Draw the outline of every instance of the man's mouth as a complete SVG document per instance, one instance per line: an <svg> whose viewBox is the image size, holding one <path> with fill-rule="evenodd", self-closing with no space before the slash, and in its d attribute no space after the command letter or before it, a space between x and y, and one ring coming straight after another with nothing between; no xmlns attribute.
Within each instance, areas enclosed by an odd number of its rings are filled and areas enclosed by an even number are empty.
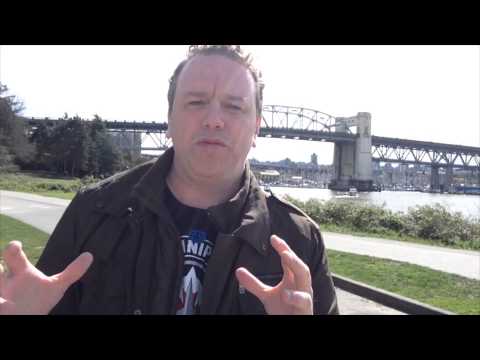
<svg viewBox="0 0 480 360"><path fill-rule="evenodd" d="M198 144L204 146L217 146L226 147L226 144L220 140L214 139L204 139L199 141L198 140Z"/></svg>

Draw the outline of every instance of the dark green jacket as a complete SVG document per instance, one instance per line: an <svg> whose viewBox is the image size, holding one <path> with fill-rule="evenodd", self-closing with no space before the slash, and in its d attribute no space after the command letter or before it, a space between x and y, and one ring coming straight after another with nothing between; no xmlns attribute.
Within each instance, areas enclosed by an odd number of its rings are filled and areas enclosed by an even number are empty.
<svg viewBox="0 0 480 360"><path fill-rule="evenodd" d="M163 200L165 181L173 159L173 149L169 149L160 158L114 176L80 191L68 207L49 240L36 266L50 276L61 271L82 252L89 251L94 255L94 262L83 278L71 287L53 310L52 314L175 314L183 267L183 252L177 231ZM300 210L261 189L247 163L242 189L226 203L208 209L209 215L218 226L219 232L205 274L200 314L265 314L264 305L249 292L239 288L234 272L239 267L245 267L262 281L275 286L282 278L282 269L279 256L270 244L270 235L276 234L287 242L292 249L310 268L314 293L314 313L319 314L338 314L337 299L328 266L323 239L317 226Z"/></svg>

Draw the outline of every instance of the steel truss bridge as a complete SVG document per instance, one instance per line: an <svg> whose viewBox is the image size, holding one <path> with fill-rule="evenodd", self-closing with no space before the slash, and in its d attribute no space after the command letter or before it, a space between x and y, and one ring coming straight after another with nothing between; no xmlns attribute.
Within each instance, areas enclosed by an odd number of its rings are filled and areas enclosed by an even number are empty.
<svg viewBox="0 0 480 360"><path fill-rule="evenodd" d="M343 132L336 131L336 118L323 112L307 108L277 105L264 105L263 110L263 117L259 135L261 137L340 143L354 143L359 135L347 127ZM371 135L371 152L373 161L429 165L433 167L447 167L480 170L480 147L476 147L403 139L375 136ZM163 150L170 146L171 142L166 137L167 123L124 121L104 121L109 132L126 138L136 133L139 138L141 150ZM35 127L41 122L50 121L47 119L30 118L26 120L31 127ZM154 146L146 147L142 146L149 138Z"/></svg>

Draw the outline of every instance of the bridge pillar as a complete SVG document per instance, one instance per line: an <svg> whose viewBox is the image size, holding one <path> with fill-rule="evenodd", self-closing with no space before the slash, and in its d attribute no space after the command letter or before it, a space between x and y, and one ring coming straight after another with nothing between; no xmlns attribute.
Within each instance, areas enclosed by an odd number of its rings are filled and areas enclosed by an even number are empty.
<svg viewBox="0 0 480 360"><path fill-rule="evenodd" d="M437 166L433 166L432 164L431 170L431 174L430 189L433 190L438 190L440 189L439 175L439 167Z"/></svg>
<svg viewBox="0 0 480 360"><path fill-rule="evenodd" d="M347 132L347 128L351 126L357 126L357 133L358 137L354 143L346 142L335 142L334 153L334 178L329 187L330 189L344 191L351 187L355 187L361 191L368 191L372 190L373 178L373 174L371 148L371 117L370 113L362 112L355 117L351 118L336 118L336 132Z"/></svg>
<svg viewBox="0 0 480 360"><path fill-rule="evenodd" d="M336 142L334 146L334 178L338 185L344 187L349 187L350 180L353 178L354 174L355 144L351 143Z"/></svg>
<svg viewBox="0 0 480 360"><path fill-rule="evenodd" d="M444 190L446 191L450 191L452 186L453 178L453 168L452 166L448 166L446 169L446 174L444 184Z"/></svg>
<svg viewBox="0 0 480 360"><path fill-rule="evenodd" d="M355 163L354 180L362 183L361 188L365 187L365 190L369 190L373 181L373 173L371 149L372 145L371 136L371 117L370 113L360 112L357 116L359 120L357 130L358 137L356 141Z"/></svg>

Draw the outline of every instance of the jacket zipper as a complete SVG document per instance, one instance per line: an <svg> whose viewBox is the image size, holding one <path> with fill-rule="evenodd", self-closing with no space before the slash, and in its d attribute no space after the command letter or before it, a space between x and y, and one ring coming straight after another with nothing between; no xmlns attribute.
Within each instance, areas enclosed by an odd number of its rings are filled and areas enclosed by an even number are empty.
<svg viewBox="0 0 480 360"><path fill-rule="evenodd" d="M176 273L176 277L175 282L174 291L172 295L173 298L171 304L170 315L176 315L176 308L180 291L181 283L183 275L184 257L183 251L182 247L180 243L180 235L176 227L171 224L169 224L170 229L178 243L177 248L177 254Z"/></svg>
<svg viewBox="0 0 480 360"><path fill-rule="evenodd" d="M180 291L181 283L183 275L184 257L183 251L182 247L180 243L180 235L167 208L165 207L161 210L163 210L163 219L162 224L170 235L166 235L171 237L176 240L177 246L177 253L176 272L176 276L174 286L174 290L172 295L170 308L169 313L171 315L176 315L176 308Z"/></svg>

